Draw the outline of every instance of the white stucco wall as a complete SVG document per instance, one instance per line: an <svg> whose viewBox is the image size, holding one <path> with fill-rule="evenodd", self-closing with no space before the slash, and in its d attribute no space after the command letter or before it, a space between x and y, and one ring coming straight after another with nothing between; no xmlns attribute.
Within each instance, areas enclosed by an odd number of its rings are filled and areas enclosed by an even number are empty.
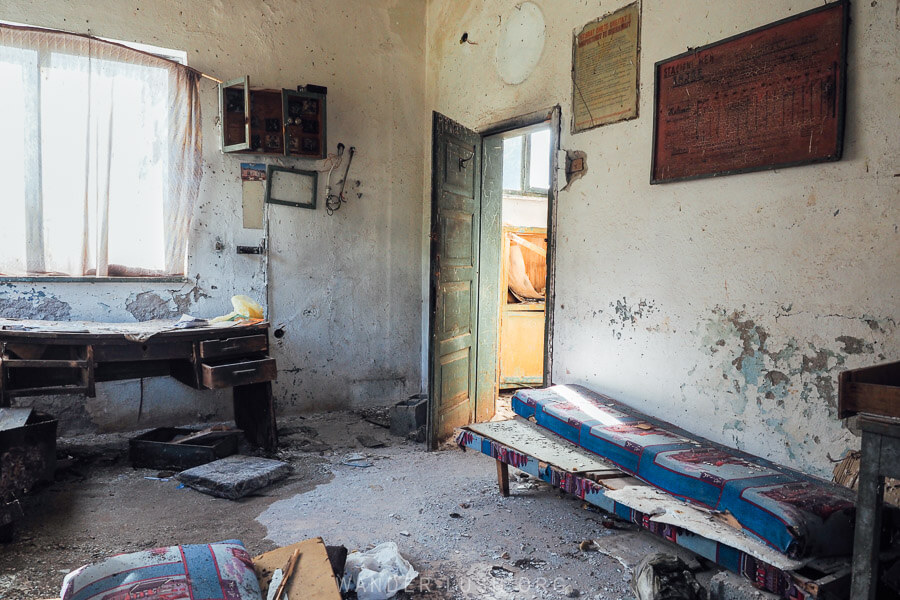
<svg viewBox="0 0 900 600"><path fill-rule="evenodd" d="M712 0L657 0L643 3L639 119L571 135L571 36L587 22L627 4L538 0L546 22L546 44L534 73L520 85L505 85L495 69L496 40L517 3L507 0L458 0L428 4L428 105L469 127L482 128L506 118L561 104L563 114L562 149L586 151L588 173L559 196L553 377L556 383L582 383L708 437L811 472L830 474L829 454L835 458L859 443L836 418L837 374L843 369L899 359L900 201L900 85L897 78L900 32L898 1L853 2L849 48L849 85L844 158L840 162L666 185L649 186L653 99L653 64L658 60L821 5L814 0L763 0L741 3ZM458 42L465 31L471 44Z"/></svg>
<svg viewBox="0 0 900 600"><path fill-rule="evenodd" d="M316 212L282 207L272 208L270 276L270 319L286 333L280 340L272 339L280 373L275 389L279 409L284 412L390 403L420 391L422 279L422 186L426 140L421 133L431 124L424 103L424 0L361 0L333 2L210 0L93 0L89 2L0 0L0 19L183 50L191 66L224 80L249 73L253 87L286 88L308 83L328 86L328 142L331 153L339 142L358 148L349 179L361 181L348 204L332 217L326 215L321 194ZM215 83L202 80L203 177L190 246L189 284L62 283L0 285L0 315L116 321L177 314L184 309L200 317L229 313L231 295L243 293L264 301L266 274L261 258L235 254L235 245L259 245L263 231L242 229L239 164L247 155L222 155L220 147ZM47 400L51 409L69 415L68 421L114 428L229 416L228 394L196 393L169 379L144 382L144 412L141 420L130 408L142 389L139 381L98 386L98 399L86 404L75 398ZM277 162L309 169L322 164L293 158ZM149 421L148 401L166 405ZM216 240L224 242L225 250L215 251Z"/></svg>
<svg viewBox="0 0 900 600"><path fill-rule="evenodd" d="M287 334L273 346L280 370L275 392L283 412L387 403L421 389L425 364L428 229L430 192L430 112L433 108L472 128L559 104L563 112L562 149L586 151L588 173L559 196L554 380L585 384L707 436L822 475L831 468L826 456L836 457L858 442L835 417L837 373L842 369L900 359L898 280L900 273L900 153L897 64L900 23L898 0L853 3L845 158L836 163L649 187L653 62L819 5L815 0L763 0L742 4L712 0L656 0L643 6L640 119L570 135L572 31L623 4L536 0L546 19L546 43L534 73L520 85L504 84L493 65L501 26L517 5L511 0L431 0L379 0L303 3L286 0L116 0L23 2L0 0L1 19L187 50L190 65L223 79L248 73L254 85L280 88L311 82L328 86L329 148L341 141L358 149L351 176L363 194L331 217L319 211L272 208L270 318ZM261 232L241 229L239 156L223 156L218 149L215 86L203 82L204 173L186 284L0 284L0 315L122 320L185 309L200 316L225 313L235 292L264 298L266 274L260 258L235 255L235 244L259 244ZM113 428L228 416L227 396L192 392L175 382L156 380L101 386L93 402L55 398L50 406L73 422ZM148 401L167 403L164 411L148 410ZM142 419L135 414L143 393Z"/></svg>
<svg viewBox="0 0 900 600"><path fill-rule="evenodd" d="M547 198L504 195L502 202L502 220L504 225L509 225L527 227L547 227Z"/></svg>

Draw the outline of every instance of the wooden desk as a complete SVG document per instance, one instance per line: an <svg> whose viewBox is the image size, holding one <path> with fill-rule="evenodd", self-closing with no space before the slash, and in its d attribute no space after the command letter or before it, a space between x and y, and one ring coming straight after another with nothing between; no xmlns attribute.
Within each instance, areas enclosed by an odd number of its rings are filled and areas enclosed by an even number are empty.
<svg viewBox="0 0 900 600"><path fill-rule="evenodd" d="M860 414L859 425L862 431L862 438L852 572L852 583L851 598L858 600L875 600L879 573L879 558L881 542L884 482L885 477L900 478L900 421Z"/></svg>
<svg viewBox="0 0 900 600"><path fill-rule="evenodd" d="M841 372L839 378L839 417L844 418L858 414L858 423L862 433L856 521L855 529L851 597L855 600L875 600L879 573L879 556L881 548L884 477L900 478L900 361Z"/></svg>
<svg viewBox="0 0 900 600"><path fill-rule="evenodd" d="M25 396L72 394L95 396L95 382L169 375L195 389L233 388L235 423L251 442L269 451L277 448L277 433L271 383L276 377L276 361L268 356L268 322L243 325L218 325L189 329L174 329L174 321L126 324L80 322L60 323L0 319L0 406L9 406L13 398Z"/></svg>

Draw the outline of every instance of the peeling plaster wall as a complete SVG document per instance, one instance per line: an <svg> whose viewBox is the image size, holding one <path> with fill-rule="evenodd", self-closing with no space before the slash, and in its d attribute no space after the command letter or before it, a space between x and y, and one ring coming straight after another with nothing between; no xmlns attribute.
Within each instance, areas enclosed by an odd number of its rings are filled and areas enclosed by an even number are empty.
<svg viewBox="0 0 900 600"><path fill-rule="evenodd" d="M390 403L420 391L422 243L422 188L426 129L424 43L425 4L423 0L360 0L332 2L277 0L95 0L89 2L0 0L0 19L188 51L189 65L224 80L249 73L253 87L281 88L310 83L328 86L328 143L332 153L339 141L358 149L350 176L351 201L331 218L323 208L324 176L320 176L319 210L313 211L276 207L270 213L269 317L286 335L272 343L280 372L274 391L281 413ZM221 154L216 85L207 79L201 81L203 176L190 245L187 283L0 283L0 317L126 321L176 317L184 311L203 317L231 312L230 297L241 292L262 301L266 298L266 269L261 257L235 254L235 245L259 245L264 231L242 229L239 162L260 162L255 156ZM166 379L98 385L98 398L87 403L72 399L81 409L63 422L73 427L132 428L204 418L230 418L228 394L199 393ZM321 167L321 163L297 159L273 160L267 157L260 160L302 168ZM36 404L59 410L60 399L35 399Z"/></svg>
<svg viewBox="0 0 900 600"><path fill-rule="evenodd" d="M849 89L844 159L840 162L650 187L654 62L820 5L816 0L764 0L742 4L709 0L657 0L643 3L639 119L571 135L571 44L573 32L589 21L627 4L539 0L547 26L545 50L533 75L520 85L504 85L495 68L496 47L502 24L517 4L502 0L430 2L427 49L429 106L474 129L560 103L563 113L562 149L585 151L592 168L559 197L553 377L556 383L582 383L711 438L820 475L830 475L828 455L837 458L859 442L836 418L837 374L842 370L900 358L898 277L900 273L900 130L898 66L898 1L853 2L849 49ZM458 43L464 31L472 43Z"/></svg>

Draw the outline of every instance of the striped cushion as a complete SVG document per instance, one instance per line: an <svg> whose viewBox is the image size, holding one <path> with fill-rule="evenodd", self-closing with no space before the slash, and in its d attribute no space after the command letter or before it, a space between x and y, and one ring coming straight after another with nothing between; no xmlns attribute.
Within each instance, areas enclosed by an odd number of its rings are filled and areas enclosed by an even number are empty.
<svg viewBox="0 0 900 600"><path fill-rule="evenodd" d="M623 470L672 495L711 509L730 512L744 530L791 557L849 555L852 549L854 496L850 490L691 434L670 424L652 418L608 397L574 385L561 385L539 390L519 390L512 399L513 410L570 441L613 462Z"/></svg>

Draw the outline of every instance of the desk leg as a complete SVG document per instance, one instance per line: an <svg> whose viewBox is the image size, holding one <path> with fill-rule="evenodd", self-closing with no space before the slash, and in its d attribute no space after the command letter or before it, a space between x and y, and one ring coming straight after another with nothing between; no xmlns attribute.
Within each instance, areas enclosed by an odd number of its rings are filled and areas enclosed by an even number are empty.
<svg viewBox="0 0 900 600"><path fill-rule="evenodd" d="M863 431L854 540L851 598L855 600L875 600L876 596L882 521L884 478L880 473L882 436Z"/></svg>
<svg viewBox="0 0 900 600"><path fill-rule="evenodd" d="M237 427L243 430L248 441L268 451L276 451L278 444L274 402L271 382L265 382L233 387L234 416Z"/></svg>
<svg viewBox="0 0 900 600"><path fill-rule="evenodd" d="M10 402L5 392L6 382L6 369L3 363L4 359L2 354L0 354L0 407L10 407Z"/></svg>

